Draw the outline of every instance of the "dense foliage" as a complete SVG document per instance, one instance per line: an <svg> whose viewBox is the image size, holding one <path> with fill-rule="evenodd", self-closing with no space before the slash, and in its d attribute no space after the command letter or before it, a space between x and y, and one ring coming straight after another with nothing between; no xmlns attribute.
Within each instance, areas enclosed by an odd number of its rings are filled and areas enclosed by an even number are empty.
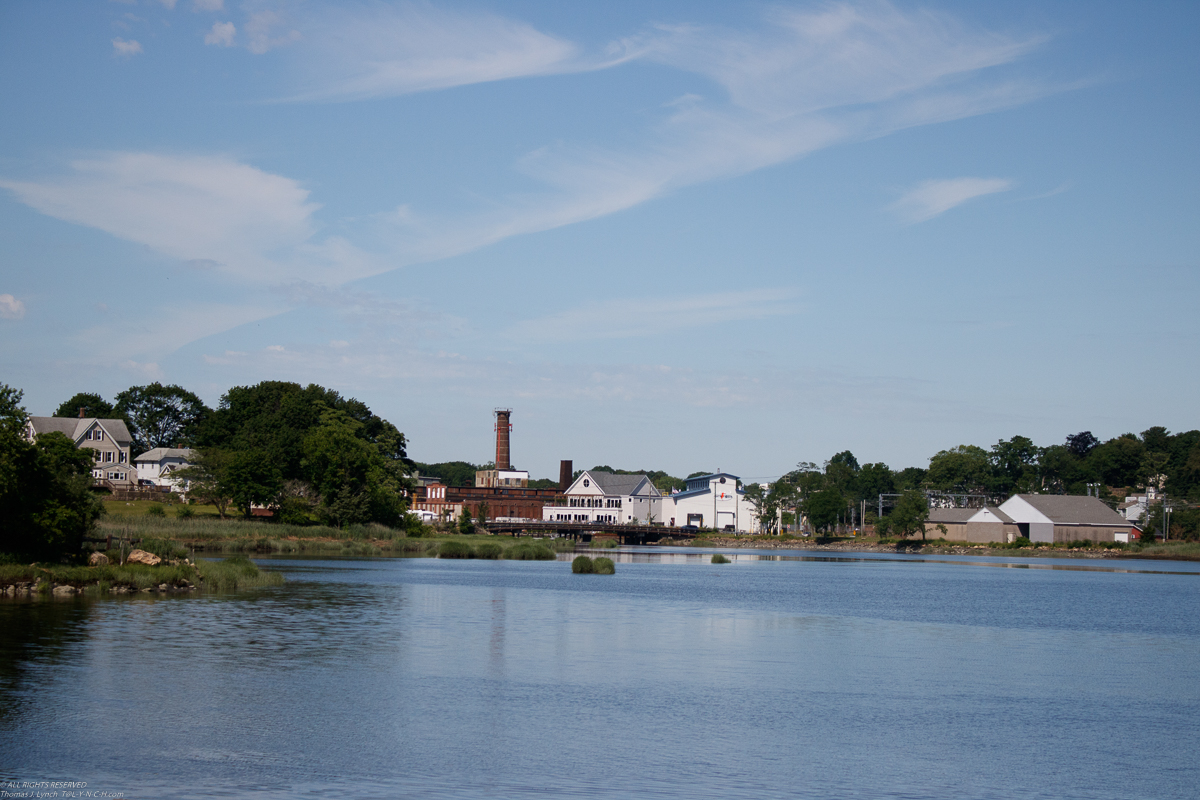
<svg viewBox="0 0 1200 800"><path fill-rule="evenodd" d="M90 453L78 449L70 439L59 433L43 434L33 443L26 442L22 435L27 416L20 404L23 393L0 383L0 553L25 558L56 560L78 554L83 539L102 512L101 504L90 491L92 460Z"/></svg>

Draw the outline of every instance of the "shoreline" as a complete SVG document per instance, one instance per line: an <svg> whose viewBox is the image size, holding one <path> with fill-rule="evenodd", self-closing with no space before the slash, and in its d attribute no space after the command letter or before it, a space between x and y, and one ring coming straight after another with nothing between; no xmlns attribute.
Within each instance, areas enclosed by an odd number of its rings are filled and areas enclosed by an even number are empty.
<svg viewBox="0 0 1200 800"><path fill-rule="evenodd" d="M678 542L665 542L664 546L694 546L700 548L737 549L788 550L925 555L964 555L1010 557L1085 559L1124 559L1190 561L1200 561L1200 556L1184 554L1144 554L1116 548L1083 548L1067 549L1048 547L1027 547L1021 548L991 547L981 544L938 542L916 540L898 544L844 541L824 543L808 540L765 541L736 537L704 538L704 545L695 545Z"/></svg>

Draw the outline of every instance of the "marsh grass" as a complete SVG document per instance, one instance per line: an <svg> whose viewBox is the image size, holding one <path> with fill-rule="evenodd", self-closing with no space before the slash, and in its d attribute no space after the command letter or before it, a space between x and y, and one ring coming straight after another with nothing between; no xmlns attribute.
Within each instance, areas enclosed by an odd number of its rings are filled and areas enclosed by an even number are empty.
<svg viewBox="0 0 1200 800"><path fill-rule="evenodd" d="M595 571L595 566L593 560L587 556L579 555L572 562L572 572L575 574L593 574Z"/></svg>
<svg viewBox="0 0 1200 800"><path fill-rule="evenodd" d="M492 542L483 542L474 546L475 557L481 559L495 560L501 558L504 549L499 544Z"/></svg>
<svg viewBox="0 0 1200 800"><path fill-rule="evenodd" d="M607 538L593 538L589 546L593 549L615 549L620 547L620 543L617 539Z"/></svg>
<svg viewBox="0 0 1200 800"><path fill-rule="evenodd" d="M508 548L504 551L503 558L510 560L556 560L555 552L543 544L538 543L522 542Z"/></svg>
<svg viewBox="0 0 1200 800"><path fill-rule="evenodd" d="M615 574L615 564L612 559L605 557L598 557L593 561L595 574L608 575Z"/></svg>
<svg viewBox="0 0 1200 800"><path fill-rule="evenodd" d="M261 570L246 556L233 556L219 561L203 559L197 560L197 569L203 582L203 588L227 591L281 585L284 581L283 574Z"/></svg>
<svg viewBox="0 0 1200 800"><path fill-rule="evenodd" d="M723 555L724 554L716 553L711 556L711 563L716 564L726 564L731 563L730 559Z"/></svg>
<svg viewBox="0 0 1200 800"><path fill-rule="evenodd" d="M475 553L472 547L465 542L452 540L439 543L437 550L437 557L445 559L470 559L475 557Z"/></svg>

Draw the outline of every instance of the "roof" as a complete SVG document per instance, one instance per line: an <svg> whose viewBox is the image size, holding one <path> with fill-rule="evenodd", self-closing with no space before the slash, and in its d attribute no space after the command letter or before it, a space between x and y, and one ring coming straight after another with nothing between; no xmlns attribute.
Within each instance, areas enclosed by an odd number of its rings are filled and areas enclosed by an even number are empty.
<svg viewBox="0 0 1200 800"><path fill-rule="evenodd" d="M134 462L156 462L168 458L180 458L186 460L192 458L193 450L189 448L155 448L135 458Z"/></svg>
<svg viewBox="0 0 1200 800"><path fill-rule="evenodd" d="M1090 524L1127 526L1129 522L1096 497L1085 496L1021 494L1017 496L1055 523L1072 524Z"/></svg>
<svg viewBox="0 0 1200 800"><path fill-rule="evenodd" d="M949 508L931 507L928 519L929 523L966 523L981 512L986 511L995 516L1000 523L1012 523L1013 521L1007 514L997 507L993 506L988 506L984 508Z"/></svg>
<svg viewBox="0 0 1200 800"><path fill-rule="evenodd" d="M81 439L83 435L93 424L98 423L114 441L127 445L133 441L124 420L115 419L61 417L29 417L29 422L33 429L35 436L44 433L57 432L62 433L77 442Z"/></svg>
<svg viewBox="0 0 1200 800"><path fill-rule="evenodd" d="M646 474L632 475L614 474L609 472L588 470L584 474L590 477L601 490L607 495L635 495L644 483L648 486L650 495L655 496L659 494Z"/></svg>

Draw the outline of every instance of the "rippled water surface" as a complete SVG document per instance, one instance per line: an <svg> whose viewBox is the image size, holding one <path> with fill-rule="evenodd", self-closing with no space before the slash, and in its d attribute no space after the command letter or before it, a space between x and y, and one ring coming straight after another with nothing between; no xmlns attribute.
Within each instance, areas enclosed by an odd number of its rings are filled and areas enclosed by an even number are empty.
<svg viewBox="0 0 1200 800"><path fill-rule="evenodd" d="M616 576L572 576L568 563L411 559L262 561L288 575L284 587L237 595L0 603L0 781L86 781L86 791L126 797L650 797L1193 798L1200 794L1200 574L1194 564L1140 562L731 554L732 565L710 565L706 555L621 552Z"/></svg>

